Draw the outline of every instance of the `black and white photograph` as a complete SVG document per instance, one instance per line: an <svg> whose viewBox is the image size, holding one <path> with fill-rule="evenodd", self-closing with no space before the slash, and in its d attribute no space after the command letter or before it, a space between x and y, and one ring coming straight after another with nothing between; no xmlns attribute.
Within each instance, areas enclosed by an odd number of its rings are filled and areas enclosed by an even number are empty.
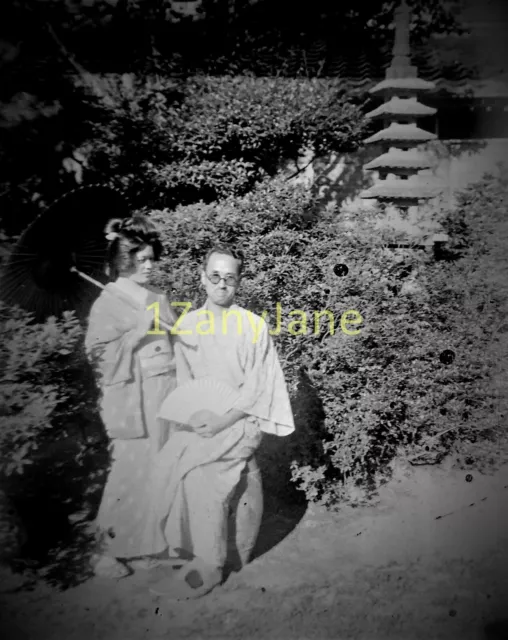
<svg viewBox="0 0 508 640"><path fill-rule="evenodd" d="M508 640L508 2L500 0L2 0L0 12L0 638L10 640Z"/></svg>

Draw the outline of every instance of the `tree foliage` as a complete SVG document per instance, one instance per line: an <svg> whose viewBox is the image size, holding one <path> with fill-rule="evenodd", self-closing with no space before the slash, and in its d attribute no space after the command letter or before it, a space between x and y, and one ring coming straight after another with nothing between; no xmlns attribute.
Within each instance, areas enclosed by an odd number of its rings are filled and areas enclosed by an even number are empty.
<svg viewBox="0 0 508 640"><path fill-rule="evenodd" d="M107 90L113 98L110 106L98 108L95 129L87 146L88 179L121 180L135 202L161 207L170 207L202 200L209 202L247 193L262 178L275 175L287 159L296 160L305 148L311 148L316 156L332 150L349 151L359 147L366 130L361 100L349 97L332 81L288 79L284 81L246 77L228 78L198 77L187 80L182 86L170 81L151 83L133 80L132 76L124 76L124 83L111 81Z"/></svg>
<svg viewBox="0 0 508 640"><path fill-rule="evenodd" d="M387 37L393 37L393 12L397 3L380 0L336 2L332 0L319 0L313 3L296 3L289 0L260 0L256 2L234 2L235 12L229 13L224 11L225 2L218 0L204 0L205 13L194 27L202 29L208 44L207 69L222 73L229 68L238 73L247 70L261 74L294 72L295 57L300 63L300 73L318 75L327 56L337 51L359 53L372 52L385 47ZM415 0L409 3L412 8L411 38L414 45L424 43L431 34L460 33L462 29L458 17L458 2L453 5L437 0L429 1ZM309 64L308 53L317 50L322 52L316 64Z"/></svg>
<svg viewBox="0 0 508 640"><path fill-rule="evenodd" d="M133 195L159 207L244 193L266 175L272 175L283 152L291 157L305 140L316 144L316 150L353 148L363 132L358 119L358 102L336 92L336 81L321 79L304 86L309 76L320 75L308 61L301 67L300 80L274 86L267 78L241 80L189 80L186 89L184 79L193 74L293 76L295 51L306 59L308 48L324 45L324 51L357 51L366 47L376 51L390 24L394 4L374 0L364 3L334 3L324 0L301 7L285 0L251 2L202 0L195 18L178 15L178 7L162 0L65 0L16 0L0 5L0 65L4 80L0 89L0 168L1 228L16 234L39 212L40 208L74 186L86 167L77 149L91 147L96 160L83 180L112 178L129 186ZM124 73L159 79L162 87L147 86L119 95L115 87L108 107L99 106L86 90L76 87L76 78L84 78L97 89L97 80ZM413 34L415 42L433 33L454 30L456 13L437 0L425 3L414 0ZM167 200L158 199L163 190Z"/></svg>
<svg viewBox="0 0 508 640"><path fill-rule="evenodd" d="M196 3L185 3L193 9L187 16L175 3L163 0L98 0L85 2L81 0L37 0L31 3L15 0L6 18L51 24L65 45L70 48L81 62L95 72L124 72L149 67L153 70L171 60L184 72L200 70L209 73L242 73L249 71L267 73L266 60L271 59L273 70L281 71L296 50L305 51L320 42L333 49L337 43L349 48L379 46L392 26L395 3L382 0L347 1L319 0L310 4L285 0L202 0ZM457 17L461 2L447 3L442 0L412 0L413 15L411 28L413 43L420 43L434 33L449 33L461 30Z"/></svg>
<svg viewBox="0 0 508 640"><path fill-rule="evenodd" d="M91 79L99 95L92 96L84 86L75 87L67 96L63 94L47 108L33 95L25 94L19 97L24 106L16 111L16 122L12 121L2 131L3 150L0 157L4 203L2 215L6 230L19 232L44 204L56 198L64 188L74 188L77 177L84 184L92 182L110 183L122 188L137 206L167 207L204 200L208 202L248 192L262 178L275 175L287 160L296 161L303 149L311 148L316 156L333 150L347 152L357 148L366 134L367 126L363 116L364 99L358 95L348 95L332 80L318 80L198 77L181 82L125 74L121 76L96 76ZM76 127L64 142L61 133L72 126ZM45 151L44 162L38 153L31 154L34 148Z"/></svg>

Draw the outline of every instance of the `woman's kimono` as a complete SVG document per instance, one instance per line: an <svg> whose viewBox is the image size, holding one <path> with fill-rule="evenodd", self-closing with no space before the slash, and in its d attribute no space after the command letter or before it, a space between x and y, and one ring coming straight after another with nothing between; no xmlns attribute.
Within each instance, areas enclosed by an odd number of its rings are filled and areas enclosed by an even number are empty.
<svg viewBox="0 0 508 640"><path fill-rule="evenodd" d="M100 414L112 443L112 464L103 495L96 522L103 546L102 553L118 558L140 557L140 545L154 456L165 445L171 424L156 417L162 401L176 386L175 362L173 345L168 333L161 335L147 335L137 345L135 333L139 312L125 301L126 293L146 308L158 300L161 320L172 323L174 316L166 297L160 292L142 287L127 279L120 278L114 283L108 284L91 309L85 345L88 355L95 363L101 387Z"/></svg>

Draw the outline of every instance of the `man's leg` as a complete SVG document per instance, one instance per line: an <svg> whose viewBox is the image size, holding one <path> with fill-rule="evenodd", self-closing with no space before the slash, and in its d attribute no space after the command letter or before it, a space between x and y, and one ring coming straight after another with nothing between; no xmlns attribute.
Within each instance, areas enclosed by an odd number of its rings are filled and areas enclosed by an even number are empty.
<svg viewBox="0 0 508 640"><path fill-rule="evenodd" d="M184 483L184 489L188 510L189 527L192 546L192 553L210 566L222 569L226 561L227 555L227 538L228 510L229 502L240 480L241 474L246 464L246 460L236 460L232 461L223 461L201 466L189 473L186 477Z"/></svg>
<svg viewBox="0 0 508 640"><path fill-rule="evenodd" d="M176 581L163 580L159 583L152 586L150 590L154 593L172 598L183 599L198 597L207 593L222 582L228 547L227 541L228 508L230 499L240 479L241 473L246 464L245 459L215 462L195 468L186 475L179 489L181 502L179 512L181 517L179 522L169 517L166 529L167 540L175 549L190 552L194 558L178 573Z"/></svg>

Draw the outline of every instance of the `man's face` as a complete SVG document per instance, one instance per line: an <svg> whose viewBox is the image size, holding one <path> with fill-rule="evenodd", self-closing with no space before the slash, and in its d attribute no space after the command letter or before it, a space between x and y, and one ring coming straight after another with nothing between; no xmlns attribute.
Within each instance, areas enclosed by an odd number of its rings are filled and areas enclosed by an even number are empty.
<svg viewBox="0 0 508 640"><path fill-rule="evenodd" d="M233 303L234 297L238 288L240 279L239 274L239 261L228 255L217 253L213 253L210 257L205 271L202 272L201 281L206 290L208 299L213 303L221 307L228 307ZM217 283L213 282L209 279L215 280L220 279ZM228 278L228 283L225 282Z"/></svg>

